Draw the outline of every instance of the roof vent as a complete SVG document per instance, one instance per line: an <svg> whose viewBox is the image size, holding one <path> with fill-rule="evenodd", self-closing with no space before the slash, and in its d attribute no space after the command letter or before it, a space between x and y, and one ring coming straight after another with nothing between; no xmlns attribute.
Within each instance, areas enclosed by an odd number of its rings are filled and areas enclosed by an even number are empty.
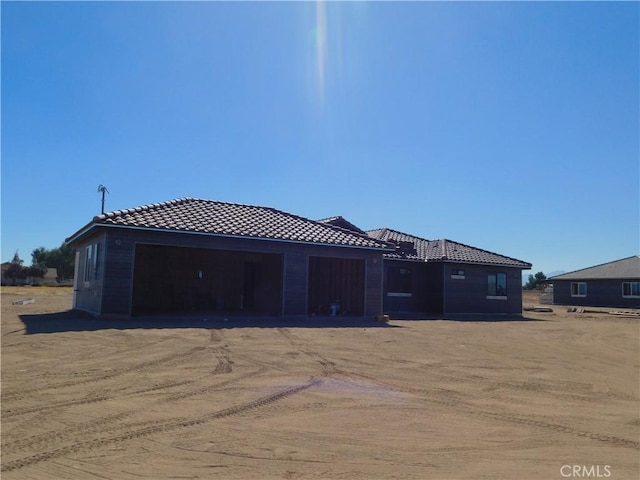
<svg viewBox="0 0 640 480"><path fill-rule="evenodd" d="M410 241L395 241L396 245L396 251L403 255L414 255L417 253L414 242Z"/></svg>

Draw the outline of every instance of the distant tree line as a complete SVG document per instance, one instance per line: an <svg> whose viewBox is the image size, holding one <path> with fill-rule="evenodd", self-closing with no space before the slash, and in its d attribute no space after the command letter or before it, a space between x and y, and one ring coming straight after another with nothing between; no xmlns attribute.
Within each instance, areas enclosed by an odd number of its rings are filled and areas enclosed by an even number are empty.
<svg viewBox="0 0 640 480"><path fill-rule="evenodd" d="M37 279L43 278L49 268L55 268L57 272L57 281L61 281L72 279L74 274L75 252L75 248L71 247L63 242L60 247L52 249L47 249L43 247L39 247L32 252L32 262L30 266L24 266L24 262L20 257L17 250L8 267L4 273L4 277L13 281L13 285L19 283L27 279L31 279L31 283L37 283Z"/></svg>
<svg viewBox="0 0 640 480"><path fill-rule="evenodd" d="M531 274L528 277L528 281L523 287L524 290L529 290L542 289L547 278L543 272L537 272L535 275Z"/></svg>

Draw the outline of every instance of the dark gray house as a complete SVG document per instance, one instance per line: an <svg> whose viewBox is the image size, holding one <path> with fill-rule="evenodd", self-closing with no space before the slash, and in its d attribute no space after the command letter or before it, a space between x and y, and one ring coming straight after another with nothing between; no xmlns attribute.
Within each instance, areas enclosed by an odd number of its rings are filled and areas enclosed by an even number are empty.
<svg viewBox="0 0 640 480"><path fill-rule="evenodd" d="M188 198L174 200L100 215L66 240L76 247L76 268L73 308L97 315L133 315L168 312L212 311L261 315L306 315L335 313L338 302L340 314L361 316L379 315L382 310L382 254L394 248L384 242L359 233L304 218L271 208Z"/></svg>
<svg viewBox="0 0 640 480"><path fill-rule="evenodd" d="M566 305L635 308L640 308L640 256L635 255L630 257L583 269L551 277L547 281L553 284L553 304Z"/></svg>
<svg viewBox="0 0 640 480"><path fill-rule="evenodd" d="M446 315L469 314L522 314L522 271L532 268L529 263L449 240L427 240L386 228L368 231L370 237L393 243L396 247L395 252L384 252L384 294L383 303L385 312L422 312Z"/></svg>
<svg viewBox="0 0 640 480"><path fill-rule="evenodd" d="M97 315L134 315L199 311L283 316L302 315L331 315L372 316L384 313L429 313L449 315L472 313L522 314L521 270L532 268L528 263L448 240L431 241L387 229L365 232L340 216L315 221L271 208L190 198L180 199L102 214L66 240L77 248L73 308Z"/></svg>
<svg viewBox="0 0 640 480"><path fill-rule="evenodd" d="M395 250L384 252L383 295L383 308L385 313L408 313L417 314L428 313L440 315L475 314L522 314L522 271L532 268L529 263L445 239L439 240L428 240L387 228L365 232L372 238L390 243ZM338 216L320 220L356 232L363 231L342 217Z"/></svg>

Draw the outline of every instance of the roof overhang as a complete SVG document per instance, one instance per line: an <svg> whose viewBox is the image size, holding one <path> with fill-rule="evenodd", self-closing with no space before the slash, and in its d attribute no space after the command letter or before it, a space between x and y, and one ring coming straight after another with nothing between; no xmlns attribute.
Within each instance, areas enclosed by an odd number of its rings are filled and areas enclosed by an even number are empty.
<svg viewBox="0 0 640 480"><path fill-rule="evenodd" d="M315 242L306 242L298 240L238 235L216 233L168 229L163 229L148 227L142 227L123 225L118 225L92 222L65 240L65 243L72 245L77 243L83 238L90 234L91 231L98 228L102 228L131 231L144 231L158 233L185 235L193 235L206 236L218 238L227 238L260 241L276 242L289 244L306 245L363 250L370 250L384 252L392 250L391 246L379 246L381 247ZM383 241L375 240L381 243Z"/></svg>

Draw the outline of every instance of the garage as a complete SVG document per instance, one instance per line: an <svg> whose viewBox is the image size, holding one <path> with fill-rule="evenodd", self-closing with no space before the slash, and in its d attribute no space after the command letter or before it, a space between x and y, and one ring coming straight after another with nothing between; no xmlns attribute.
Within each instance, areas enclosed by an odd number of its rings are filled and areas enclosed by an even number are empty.
<svg viewBox="0 0 640 480"><path fill-rule="evenodd" d="M309 256L309 298L308 302L309 314L316 315L339 315L360 316L364 314L364 261L360 259Z"/></svg>
<svg viewBox="0 0 640 480"><path fill-rule="evenodd" d="M282 308L283 259L281 254L143 244L137 244L135 250L133 285L132 314L137 315L170 312L217 312L227 314L239 314L280 315Z"/></svg>

